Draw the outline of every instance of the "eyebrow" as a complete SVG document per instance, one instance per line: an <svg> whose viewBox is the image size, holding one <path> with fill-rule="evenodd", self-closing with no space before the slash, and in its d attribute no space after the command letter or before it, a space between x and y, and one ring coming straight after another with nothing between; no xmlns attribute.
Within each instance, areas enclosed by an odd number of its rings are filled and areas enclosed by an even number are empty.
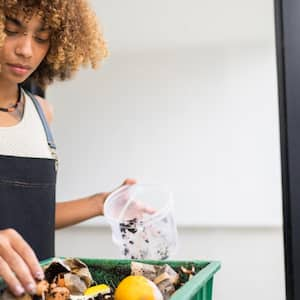
<svg viewBox="0 0 300 300"><path fill-rule="evenodd" d="M6 20L15 24L16 26L21 27L25 29L26 29L26 26L19 20L8 16L7 15ZM36 31L39 32L47 31L50 30L42 26Z"/></svg>
<svg viewBox="0 0 300 300"><path fill-rule="evenodd" d="M17 26L22 27L26 27L21 23L22 22L18 20L11 17L6 17L6 20L13 23Z"/></svg>

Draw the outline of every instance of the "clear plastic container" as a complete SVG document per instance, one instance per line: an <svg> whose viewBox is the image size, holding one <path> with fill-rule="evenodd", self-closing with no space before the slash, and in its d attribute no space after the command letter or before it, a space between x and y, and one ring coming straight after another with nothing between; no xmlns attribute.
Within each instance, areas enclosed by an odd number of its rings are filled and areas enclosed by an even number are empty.
<svg viewBox="0 0 300 300"><path fill-rule="evenodd" d="M178 240L176 226L173 211L173 201L171 193L164 187L157 185L148 185L137 184L133 185L127 185L122 187L111 194L104 203L104 215L111 226L112 230L112 236L114 243L118 245L124 258L135 259L151 259L160 260L170 258L176 252Z"/></svg>

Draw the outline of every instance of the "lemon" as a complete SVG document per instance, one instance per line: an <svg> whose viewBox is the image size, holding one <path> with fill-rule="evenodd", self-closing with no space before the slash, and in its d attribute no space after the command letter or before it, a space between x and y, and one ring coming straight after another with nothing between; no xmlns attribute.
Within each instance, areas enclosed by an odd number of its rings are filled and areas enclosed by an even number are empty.
<svg viewBox="0 0 300 300"><path fill-rule="evenodd" d="M136 275L131 275L126 277L120 282L115 291L115 300L163 300L163 296L157 286L151 281L144 276Z"/></svg>
<svg viewBox="0 0 300 300"><path fill-rule="evenodd" d="M109 293L110 291L110 287L108 285L104 284L100 284L98 285L97 285L90 287L89 288L85 290L84 295L92 296L94 295Z"/></svg>

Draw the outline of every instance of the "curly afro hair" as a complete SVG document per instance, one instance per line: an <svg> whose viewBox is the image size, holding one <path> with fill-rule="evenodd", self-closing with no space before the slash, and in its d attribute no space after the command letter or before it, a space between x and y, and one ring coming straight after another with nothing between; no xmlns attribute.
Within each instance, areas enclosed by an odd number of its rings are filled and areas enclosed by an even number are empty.
<svg viewBox="0 0 300 300"><path fill-rule="evenodd" d="M65 80L70 78L82 66L86 66L91 65L92 68L96 68L98 64L107 54L106 44L104 40L95 14L91 9L87 0L0 0L0 48L3 43L6 36L4 30L6 16L17 18L19 13L24 11L26 18L30 19L35 12L41 17L46 28L49 28L51 33L50 38L50 47L46 56L35 72L28 78L41 87L45 87L55 80Z"/></svg>

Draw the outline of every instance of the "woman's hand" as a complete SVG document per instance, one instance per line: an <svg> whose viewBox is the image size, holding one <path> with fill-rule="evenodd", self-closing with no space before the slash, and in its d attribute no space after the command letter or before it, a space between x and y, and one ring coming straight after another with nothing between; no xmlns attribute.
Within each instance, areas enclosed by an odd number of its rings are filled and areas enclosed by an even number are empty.
<svg viewBox="0 0 300 300"><path fill-rule="evenodd" d="M136 184L136 180L134 179L126 178L121 185L113 190L114 191L103 193L99 193L92 196L95 199L96 203L99 213L99 215L103 215L103 209L104 203L110 194L122 187L122 186L127 185L131 185Z"/></svg>
<svg viewBox="0 0 300 300"><path fill-rule="evenodd" d="M31 248L21 236L20 234L13 229L7 229L3 230L0 230L0 275L4 280L11 291L15 296L19 296L27 292L33 295L36 291L36 283L35 279L40 280L44 278L44 273L35 254Z"/></svg>
<svg viewBox="0 0 300 300"><path fill-rule="evenodd" d="M142 218L144 214L153 214L157 211L156 210L137 200L131 201L129 205L127 204L128 200L125 196L124 201L123 205L122 203L121 205L122 201L120 201L120 205L119 210L120 208L120 213L123 214L122 212L124 207L128 205L129 206L125 208L126 212L123 213L125 213L122 217L122 219L125 219ZM103 202L103 205L109 195L113 192L117 190L126 185L132 185L137 183L138 182L134 179L126 179L119 187L115 189L111 192L105 194L105 198Z"/></svg>
<svg viewBox="0 0 300 300"><path fill-rule="evenodd" d="M56 203L55 226L56 229L64 228L81 222L100 215L103 215L103 209L104 203L111 192L107 192L103 193L99 193L86 197L75 200ZM133 179L126 179L121 186L130 184L134 184L137 182Z"/></svg>
<svg viewBox="0 0 300 300"><path fill-rule="evenodd" d="M117 188L111 192L99 193L83 198L75 200L56 203L56 211L55 218L56 216L55 224L55 228L58 229L73 225L89 219L103 214L104 203L110 194L123 186L128 185L132 185L136 183L136 179L130 179L128 178ZM156 211L151 208L147 207L135 200L133 204L138 206L139 213L146 213L151 214Z"/></svg>

